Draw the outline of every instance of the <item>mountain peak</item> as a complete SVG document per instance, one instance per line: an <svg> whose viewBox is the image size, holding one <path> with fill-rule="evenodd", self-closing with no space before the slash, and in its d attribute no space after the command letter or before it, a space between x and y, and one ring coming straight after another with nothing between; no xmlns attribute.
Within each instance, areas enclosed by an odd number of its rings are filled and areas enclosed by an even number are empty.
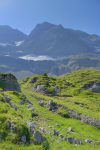
<svg viewBox="0 0 100 150"><path fill-rule="evenodd" d="M46 29L44 30L49 30L47 29L57 26L48 22L42 22L44 23L37 24L35 28L35 29L39 30L38 29L43 30Z"/></svg>
<svg viewBox="0 0 100 150"><path fill-rule="evenodd" d="M37 23L36 28L46 28L49 29L47 28L57 27L64 28L61 24L57 25L47 22L43 22L43 23L38 24Z"/></svg>
<svg viewBox="0 0 100 150"><path fill-rule="evenodd" d="M7 25L0 25L0 42L3 43L11 43L17 41L21 41L25 39L26 39L27 35L26 35L17 29L15 29Z"/></svg>
<svg viewBox="0 0 100 150"><path fill-rule="evenodd" d="M50 30L51 29L56 29L56 28L60 29L64 29L64 28L61 24L57 25L47 22L45 22L37 24L35 28L34 28L30 34L30 36L33 36L33 34L36 34L37 37L37 33L40 34L42 33L40 32L45 32Z"/></svg>

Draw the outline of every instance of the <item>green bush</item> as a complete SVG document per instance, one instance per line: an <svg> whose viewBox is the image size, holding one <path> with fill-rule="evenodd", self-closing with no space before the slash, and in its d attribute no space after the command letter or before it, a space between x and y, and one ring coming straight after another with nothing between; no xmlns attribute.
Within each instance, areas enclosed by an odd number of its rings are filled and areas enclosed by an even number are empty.
<svg viewBox="0 0 100 150"><path fill-rule="evenodd" d="M24 136L26 136L26 140L29 144L30 140L30 134L27 127L24 125L17 125L15 131L16 135L14 140L13 138L13 143L16 143L21 141L21 137Z"/></svg>
<svg viewBox="0 0 100 150"><path fill-rule="evenodd" d="M65 118L70 118L70 117L67 110L65 108L61 107L60 109L59 107L58 113L59 115Z"/></svg>

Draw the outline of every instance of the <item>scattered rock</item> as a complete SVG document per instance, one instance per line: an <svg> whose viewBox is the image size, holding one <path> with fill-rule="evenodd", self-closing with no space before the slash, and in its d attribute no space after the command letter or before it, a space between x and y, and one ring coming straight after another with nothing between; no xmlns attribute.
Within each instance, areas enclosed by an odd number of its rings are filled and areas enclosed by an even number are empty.
<svg viewBox="0 0 100 150"><path fill-rule="evenodd" d="M91 91L96 93L100 93L100 83L98 82L91 82L91 83L83 85L83 86L80 87L86 89L87 89Z"/></svg>
<svg viewBox="0 0 100 150"><path fill-rule="evenodd" d="M82 114L77 113L76 111L70 110L68 111L70 118L73 118L78 119L85 123L89 124L93 126L100 127L100 121L90 117L86 116Z"/></svg>
<svg viewBox="0 0 100 150"><path fill-rule="evenodd" d="M57 96L59 94L60 90L58 87L54 87L54 91L53 96Z"/></svg>
<svg viewBox="0 0 100 150"><path fill-rule="evenodd" d="M38 78L39 77L35 77L31 79L33 80L30 81L30 83L34 83L37 82Z"/></svg>
<svg viewBox="0 0 100 150"><path fill-rule="evenodd" d="M81 121L85 123L89 124L93 126L100 127L100 121L97 120L93 118L88 117L82 114L80 116Z"/></svg>
<svg viewBox="0 0 100 150"><path fill-rule="evenodd" d="M6 101L10 106L16 110L18 109L16 105L13 103L12 103L10 98L6 95L4 95Z"/></svg>
<svg viewBox="0 0 100 150"><path fill-rule="evenodd" d="M46 133L45 129L42 127L41 126L39 131L42 133Z"/></svg>
<svg viewBox="0 0 100 150"><path fill-rule="evenodd" d="M59 137L63 139L64 139L64 135L60 134L59 133Z"/></svg>
<svg viewBox="0 0 100 150"><path fill-rule="evenodd" d="M44 146L45 150L48 150L49 148L49 144L47 140L45 140Z"/></svg>
<svg viewBox="0 0 100 150"><path fill-rule="evenodd" d="M26 102L26 100L21 100L19 104L22 105L24 105Z"/></svg>
<svg viewBox="0 0 100 150"><path fill-rule="evenodd" d="M33 105L33 103L29 100L27 100L27 98L24 94L20 94L20 100L19 104L22 105L26 104Z"/></svg>
<svg viewBox="0 0 100 150"><path fill-rule="evenodd" d="M13 103L11 102L9 102L9 105L16 110L18 110L17 106Z"/></svg>
<svg viewBox="0 0 100 150"><path fill-rule="evenodd" d="M46 106L45 105L44 100L40 99L39 100L39 105L42 107Z"/></svg>
<svg viewBox="0 0 100 150"><path fill-rule="evenodd" d="M27 141L26 136L24 134L21 138L21 142L25 144Z"/></svg>
<svg viewBox="0 0 100 150"><path fill-rule="evenodd" d="M58 136L59 134L60 133L56 130L54 130L54 135Z"/></svg>
<svg viewBox="0 0 100 150"><path fill-rule="evenodd" d="M71 133L75 131L71 128L73 127L69 127L67 130L68 133Z"/></svg>
<svg viewBox="0 0 100 150"><path fill-rule="evenodd" d="M69 110L68 112L70 117L73 118L80 119L80 113L79 115L76 111L72 110Z"/></svg>
<svg viewBox="0 0 100 150"><path fill-rule="evenodd" d="M86 143L90 143L90 144L94 141L87 139L85 141Z"/></svg>
<svg viewBox="0 0 100 150"><path fill-rule="evenodd" d="M27 125L31 133L34 133L35 132L36 124L33 122L27 122Z"/></svg>
<svg viewBox="0 0 100 150"><path fill-rule="evenodd" d="M15 131L15 123L13 122L8 121L7 124L7 128L10 129L11 132Z"/></svg>
<svg viewBox="0 0 100 150"><path fill-rule="evenodd" d="M55 96L58 95L58 94L60 91L61 90L54 86L49 87L51 88L44 86L46 85L36 85L38 86L34 87L33 91L36 92L43 94Z"/></svg>
<svg viewBox="0 0 100 150"><path fill-rule="evenodd" d="M44 139L42 135L39 131L36 131L34 134L35 145L36 144L41 144L44 140Z"/></svg>
<svg viewBox="0 0 100 150"><path fill-rule="evenodd" d="M65 141L69 142L71 144L81 145L82 143L80 140L70 137L66 138L65 137Z"/></svg>
<svg viewBox="0 0 100 150"><path fill-rule="evenodd" d="M57 111L58 107L56 103L52 100L51 99L47 105L47 109L50 111Z"/></svg>
<svg viewBox="0 0 100 150"><path fill-rule="evenodd" d="M45 94L46 89L44 85L37 85L34 89L33 91L36 92L43 94Z"/></svg>

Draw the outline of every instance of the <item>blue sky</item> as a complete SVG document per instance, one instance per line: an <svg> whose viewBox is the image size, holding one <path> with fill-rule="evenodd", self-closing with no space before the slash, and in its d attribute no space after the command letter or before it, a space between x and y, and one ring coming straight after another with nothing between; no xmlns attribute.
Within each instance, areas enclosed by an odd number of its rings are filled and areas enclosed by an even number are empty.
<svg viewBox="0 0 100 150"><path fill-rule="evenodd" d="M77 29L85 31L89 33L92 33L100 35L100 0L0 0L0 25L9 25L22 31L26 33L28 33L34 28L37 23L41 23L42 22L47 21L51 23L58 24L62 24L64 27L69 28Z"/></svg>

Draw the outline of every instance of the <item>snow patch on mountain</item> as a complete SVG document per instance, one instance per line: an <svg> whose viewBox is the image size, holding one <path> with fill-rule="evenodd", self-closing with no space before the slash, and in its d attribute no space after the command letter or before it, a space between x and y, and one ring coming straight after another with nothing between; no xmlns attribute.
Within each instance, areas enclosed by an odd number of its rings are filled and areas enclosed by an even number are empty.
<svg viewBox="0 0 100 150"><path fill-rule="evenodd" d="M25 40L21 41L17 41L15 42L15 46L17 46L17 47L21 45L24 41Z"/></svg>
<svg viewBox="0 0 100 150"><path fill-rule="evenodd" d="M6 43L0 43L0 47L1 46L7 47L5 46L10 46L12 44Z"/></svg>
<svg viewBox="0 0 100 150"><path fill-rule="evenodd" d="M32 55L28 55L19 57L19 58L26 60L39 61L49 60L53 60L52 61L56 59L53 58L48 56L42 55L38 56Z"/></svg>

